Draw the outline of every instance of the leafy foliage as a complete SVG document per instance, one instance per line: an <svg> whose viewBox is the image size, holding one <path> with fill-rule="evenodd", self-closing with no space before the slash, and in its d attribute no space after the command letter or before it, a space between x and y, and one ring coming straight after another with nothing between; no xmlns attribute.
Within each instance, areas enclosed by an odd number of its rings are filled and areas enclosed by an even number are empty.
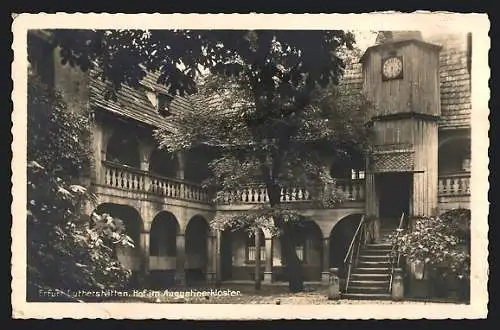
<svg viewBox="0 0 500 330"><path fill-rule="evenodd" d="M397 230L391 237L396 252L400 252L409 262L420 261L434 269L445 269L444 275L459 278L468 278L470 267L470 253L467 242L463 238L462 231L445 217L426 217L416 219L414 228L410 231Z"/></svg>
<svg viewBox="0 0 500 330"><path fill-rule="evenodd" d="M110 81L117 90L124 83L136 87L148 71L156 71L160 73L158 82L169 86L172 94L193 94L196 90L196 79L204 69L227 76L247 76L254 87L272 94L278 90L281 94L288 94L306 90L306 94L317 82L324 86L332 81L336 82L343 63L335 52L343 46L351 48L354 38L352 34L341 31L234 30L69 30L60 29L48 31L55 46L60 46L63 63L80 66L84 71L97 63L102 70L102 78Z"/></svg>
<svg viewBox="0 0 500 330"><path fill-rule="evenodd" d="M125 234L123 225L119 219L114 219L106 215L93 215L89 218L82 215L82 208L94 199L85 187L72 183L69 179L88 175L89 157L89 131L90 121L85 113L73 112L68 109L60 96L41 83L36 76L30 74L28 84L28 120L27 215L27 267L28 299L38 300L39 289L87 289L118 288L125 284L130 275L130 271L124 268L115 257L113 250L113 244L131 245L131 239Z"/></svg>

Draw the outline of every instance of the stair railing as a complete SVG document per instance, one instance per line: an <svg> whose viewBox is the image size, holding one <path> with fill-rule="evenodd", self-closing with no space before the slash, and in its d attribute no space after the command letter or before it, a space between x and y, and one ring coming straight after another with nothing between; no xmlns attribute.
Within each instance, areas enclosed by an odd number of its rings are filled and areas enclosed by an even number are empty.
<svg viewBox="0 0 500 330"><path fill-rule="evenodd" d="M366 235L365 220L365 215L363 215L356 230L350 243L349 248L344 259L344 267L348 269L345 285L345 290L347 291L350 279L352 268L353 260L357 260L360 251L361 243Z"/></svg>
<svg viewBox="0 0 500 330"><path fill-rule="evenodd" d="M400 257L401 257L399 250L396 258L396 262L394 259L395 251L395 247L393 244L391 254L391 269L389 287L389 294L392 290L392 285L394 273L395 268L399 268L400 261ZM397 230L401 230L403 228L404 218L405 213L403 212L400 219L399 225L397 229Z"/></svg>

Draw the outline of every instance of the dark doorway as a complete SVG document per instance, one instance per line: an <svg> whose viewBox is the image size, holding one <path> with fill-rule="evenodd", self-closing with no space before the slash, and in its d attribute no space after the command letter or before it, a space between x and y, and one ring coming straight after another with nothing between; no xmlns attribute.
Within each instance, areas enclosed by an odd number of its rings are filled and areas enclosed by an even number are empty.
<svg viewBox="0 0 500 330"><path fill-rule="evenodd" d="M227 280L231 279L232 275L232 250L231 231L229 230L222 231L221 238L220 256L221 260L221 280Z"/></svg>
<svg viewBox="0 0 500 330"><path fill-rule="evenodd" d="M379 215L383 227L390 227L394 228L398 226L400 218L403 212L407 218L410 210L410 202L412 182L412 173L385 173L376 175L376 183L379 200Z"/></svg>

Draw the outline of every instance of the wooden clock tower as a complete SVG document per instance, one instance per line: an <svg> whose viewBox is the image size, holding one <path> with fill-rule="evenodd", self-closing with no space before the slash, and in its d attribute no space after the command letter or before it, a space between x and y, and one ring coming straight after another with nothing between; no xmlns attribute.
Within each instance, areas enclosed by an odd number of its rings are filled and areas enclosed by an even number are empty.
<svg viewBox="0 0 500 330"><path fill-rule="evenodd" d="M406 217L431 215L437 207L438 167L438 122L440 114L439 61L440 46L422 41L420 33L404 32L399 34L394 32L389 37L379 44L367 49L361 60L363 67L363 90L372 105L367 113L366 120L372 135L372 146L367 162L366 187L366 207L367 215L375 216L380 219L379 226L395 228L403 211Z"/></svg>

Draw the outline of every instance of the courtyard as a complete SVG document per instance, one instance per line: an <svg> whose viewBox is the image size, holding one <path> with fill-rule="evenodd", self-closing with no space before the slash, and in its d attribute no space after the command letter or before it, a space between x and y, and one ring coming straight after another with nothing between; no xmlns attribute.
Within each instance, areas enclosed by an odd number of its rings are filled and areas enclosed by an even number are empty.
<svg viewBox="0 0 500 330"><path fill-rule="evenodd" d="M384 300L371 299L365 300L346 299L328 300L328 287L308 287L302 292L292 293L288 292L287 287L279 285L268 286L264 286L258 291L249 286L234 285L217 289L200 287L198 288L174 289L151 291L139 291L143 296L128 297L124 297L117 299L111 299L107 302L129 303L134 302L169 304L262 304L287 305L345 305L368 304L400 305L409 304L418 304L422 305L439 303L446 304L457 304L457 300L447 299L406 299L402 301ZM223 290L224 294L216 293Z"/></svg>

